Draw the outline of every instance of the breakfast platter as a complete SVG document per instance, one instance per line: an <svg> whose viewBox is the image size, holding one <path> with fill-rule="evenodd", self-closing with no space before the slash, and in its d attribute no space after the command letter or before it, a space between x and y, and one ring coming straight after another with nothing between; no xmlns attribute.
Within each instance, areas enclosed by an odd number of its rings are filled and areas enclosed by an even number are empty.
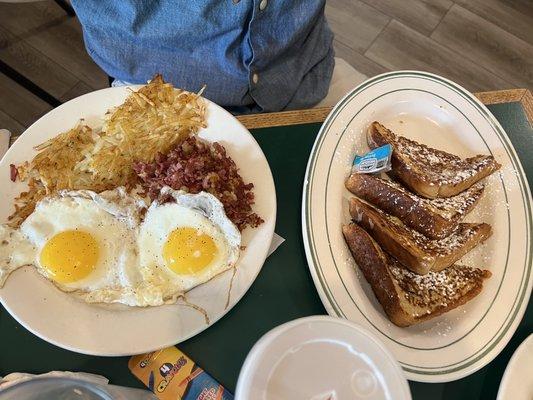
<svg viewBox="0 0 533 400"><path fill-rule="evenodd" d="M302 206L302 230L309 268L321 299L329 314L359 323L377 335L398 360L408 379L424 382L446 382L464 377L478 370L495 358L512 337L528 304L532 286L531 195L525 174L507 134L482 103L457 84L429 73L405 71L385 74L368 80L345 96L334 108L322 126L310 155L304 183ZM414 275L407 286L422 285L429 297L441 291L448 293L461 291L461 297L442 301L440 308L426 308L423 315L398 316L398 305L387 304L380 286L372 280L378 268L395 272L395 263L385 267L377 266L390 255L384 255L375 241L356 230L357 224L347 225L352 219L367 230L381 246L404 264L415 256L420 258L421 268L434 258L421 250L435 245L431 242L419 243L420 234L409 229L418 223L419 233L429 220L418 221L397 208L386 197L379 205L403 221L385 215L365 202L355 199L345 187L345 181L352 171L354 157L368 152L369 128L381 130L382 135L391 137L394 149L411 146L416 157L407 158L414 164L406 166L407 178L397 171L402 160L393 155L392 172L408 186L414 184L416 164L426 162L425 177L434 164L440 165L440 174L450 174L450 181L468 179L492 163L484 176L484 193L462 215L470 211L460 229L476 229L468 237L479 237L469 249L455 250L459 264L467 267L452 266L458 273L479 276L470 294L460 286L466 280L455 282L446 275L451 261L435 270L432 283ZM412 201L414 195L405 195L405 189L373 179L365 185L381 185L381 190L397 195L396 200ZM474 172L462 171L452 163L461 164L456 156L480 161ZM433 206L419 206L430 202L416 197L416 206L425 217ZM381 199L355 187L355 182L350 190L375 202ZM448 237L447 245L458 249L464 244L458 239L450 239L456 232ZM350 250L355 257L360 253L356 266ZM398 250L407 245L407 253ZM389 299L395 298L396 294L388 293ZM430 184L429 189L434 190L437 184ZM428 273L426 268L417 273Z"/></svg>
<svg viewBox="0 0 533 400"><path fill-rule="evenodd" d="M261 269L272 239L276 217L276 193L268 162L254 138L232 115L212 102L187 93L186 102L204 101L198 109L205 117L198 130L175 154L183 163L192 146L202 154L215 154L219 162L229 166L226 172L247 183L254 183L241 189L254 209L246 214L226 206L227 216L222 207L223 198L188 188L190 193L168 188L145 187L147 192L156 192L151 205L140 195L116 187L99 194L89 190L59 191L57 196L45 197L19 228L3 227L5 248L9 248L21 264L52 265L60 252L83 252L97 241L100 245L96 266L89 276L73 279L72 275L87 267L79 265L77 271L66 273L61 269L41 271L29 265L3 273L4 286L0 290L0 300L5 309L21 324L37 336L60 347L81 353L106 356L128 355L148 352L178 343L208 328L230 310L248 290ZM14 210L15 199L28 188L28 182L19 180L13 169L31 160L38 152L35 147L72 128L95 132L98 140L105 135L99 131L105 123L109 132L114 122L125 137L128 121L120 120L119 111L135 109L136 104L143 104L151 113L155 101L147 91L133 98L136 103L125 103L141 86L104 89L76 98L51 111L32 125L9 150L0 163L0 202L4 205L0 212L0 221L5 224ZM179 257L172 253L172 246L182 249L192 242L190 258L199 262L198 266L184 272ZM147 177L161 172L162 156L157 156L158 165L146 163L139 166L141 180L153 184ZM175 274L157 270L158 261L149 261L160 251ZM34 262L36 248L42 248L40 262ZM136 257L145 268L135 272L136 261L130 257ZM145 144L138 144L138 151L147 153L150 149ZM41 172L41 181L50 184ZM166 164L172 165L169 154ZM107 256L108 249L115 258ZM109 146L109 138L102 146ZM61 247L61 240L68 242ZM143 115L145 121L151 116Z"/></svg>

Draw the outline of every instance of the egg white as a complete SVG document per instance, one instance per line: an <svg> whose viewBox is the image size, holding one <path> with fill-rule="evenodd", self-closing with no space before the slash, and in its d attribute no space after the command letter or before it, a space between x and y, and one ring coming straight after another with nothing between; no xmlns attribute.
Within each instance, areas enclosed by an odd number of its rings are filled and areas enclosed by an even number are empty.
<svg viewBox="0 0 533 400"><path fill-rule="evenodd" d="M14 271L22 266L31 265L33 262L37 253L37 248L27 241L20 231L14 229L6 225L0 225L0 287L2 287L8 276Z"/></svg>

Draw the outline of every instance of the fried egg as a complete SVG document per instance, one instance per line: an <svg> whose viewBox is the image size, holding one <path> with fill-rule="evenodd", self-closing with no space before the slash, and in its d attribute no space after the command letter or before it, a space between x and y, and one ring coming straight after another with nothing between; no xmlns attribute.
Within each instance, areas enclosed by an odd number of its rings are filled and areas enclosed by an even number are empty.
<svg viewBox="0 0 533 400"><path fill-rule="evenodd" d="M188 291L236 265L240 252L241 237L238 229L225 215L222 203L209 193L189 194L164 188L160 195L165 202L154 201L148 209L146 202L138 196L129 194L122 188L97 194L90 191L66 191L40 201L18 230L0 224L0 287L11 272L24 265L33 265L37 271L60 290L77 296L90 303L120 303L132 306L155 306L175 302Z"/></svg>
<svg viewBox="0 0 533 400"><path fill-rule="evenodd" d="M33 213L29 215L17 231L10 231L4 227L6 253L10 254L9 259L4 255L0 269L5 279L10 272L23 265L33 264L38 272L64 292L74 292L89 302L120 302L134 305L136 301L133 289L140 284L136 246L137 231L140 221L140 211L147 206L140 198L128 195L123 188L99 194L89 191L78 191L62 192L57 196L47 197L38 203Z"/></svg>
<svg viewBox="0 0 533 400"><path fill-rule="evenodd" d="M173 190L167 187L161 190L161 198L171 196L174 201L162 203L155 201L150 206L140 227L138 242L140 270L144 284L159 288L162 299L170 299L210 280L214 277L235 266L240 254L241 235L238 229L225 215L222 203L214 196L208 193L190 194Z"/></svg>

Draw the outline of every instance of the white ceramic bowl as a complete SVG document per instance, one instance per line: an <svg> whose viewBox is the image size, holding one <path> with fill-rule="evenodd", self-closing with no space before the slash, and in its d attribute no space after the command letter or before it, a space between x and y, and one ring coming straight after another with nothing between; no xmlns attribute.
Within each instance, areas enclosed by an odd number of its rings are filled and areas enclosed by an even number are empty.
<svg viewBox="0 0 533 400"><path fill-rule="evenodd" d="M336 400L353 398L364 399L411 399L408 383L398 363L381 342L372 334L358 325L342 319L325 316L311 316L292 321L275 328L263 336L254 346L247 357L240 372L235 395L236 400L254 399L269 400L287 399Z"/></svg>

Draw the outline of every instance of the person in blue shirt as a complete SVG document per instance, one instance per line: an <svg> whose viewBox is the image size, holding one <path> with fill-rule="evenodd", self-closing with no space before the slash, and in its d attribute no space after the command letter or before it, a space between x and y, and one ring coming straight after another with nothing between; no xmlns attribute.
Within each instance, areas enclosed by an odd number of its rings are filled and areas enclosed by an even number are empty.
<svg viewBox="0 0 533 400"><path fill-rule="evenodd" d="M325 0L129 0L110 1L72 0L72 4L81 23L87 51L97 64L118 83L144 83L157 73L176 86L191 91L197 91L205 84L204 96L235 113L264 112L313 107L328 95L334 67L333 35L324 16Z"/></svg>

